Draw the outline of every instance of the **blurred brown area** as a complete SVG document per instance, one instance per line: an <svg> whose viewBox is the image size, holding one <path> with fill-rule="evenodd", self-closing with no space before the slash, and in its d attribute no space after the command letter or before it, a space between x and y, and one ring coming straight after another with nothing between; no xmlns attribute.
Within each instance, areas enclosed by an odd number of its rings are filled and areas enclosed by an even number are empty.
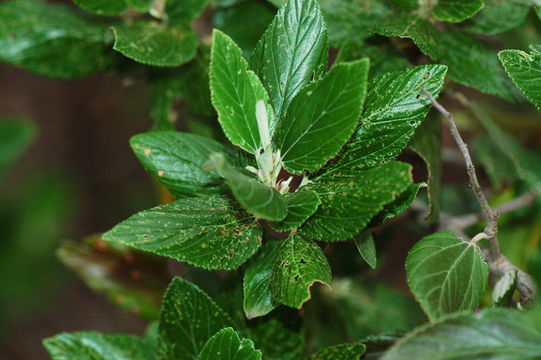
<svg viewBox="0 0 541 360"><path fill-rule="evenodd" d="M70 81L56 80L34 75L19 69L0 64L0 115L21 115L34 123L38 129L38 136L30 148L2 182L0 191L21 197L22 185L39 174L55 174L70 183L72 198L71 212L59 232L58 244L63 238L78 239L89 234L107 230L136 211L153 206L156 201L151 182L129 148L128 141L132 135L145 131L149 128L147 88L138 83L128 87L122 85L123 78L98 75ZM145 327L142 321L108 303L103 296L93 293L67 270L62 270L65 274L55 278L57 283L41 284L45 290L38 300L39 307L17 309L9 319L0 324L0 359L19 360L31 360L48 359L41 343L42 339L63 331L94 330L106 332L120 332L141 333ZM6 276L18 277L14 274L0 274L0 288ZM20 261L25 262L24 254L20 254Z"/></svg>

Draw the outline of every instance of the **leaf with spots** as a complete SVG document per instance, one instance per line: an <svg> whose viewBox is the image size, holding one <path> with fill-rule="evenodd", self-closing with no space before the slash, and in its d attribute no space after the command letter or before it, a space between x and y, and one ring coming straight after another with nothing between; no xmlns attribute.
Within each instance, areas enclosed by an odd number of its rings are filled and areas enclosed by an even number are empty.
<svg viewBox="0 0 541 360"><path fill-rule="evenodd" d="M426 314L432 320L436 320L444 315L464 311L473 311L480 301L486 290L488 279L488 266L484 261L483 256L477 245L466 242L449 232L438 232L423 238L415 245L409 253L406 260L407 279L410 288Z"/></svg>
<svg viewBox="0 0 541 360"><path fill-rule="evenodd" d="M432 10L432 14L436 20L451 22L460 22L473 16L480 10L482 9L484 5L483 0L438 0Z"/></svg>
<svg viewBox="0 0 541 360"><path fill-rule="evenodd" d="M327 171L325 175L336 173L350 173L354 175L358 170L379 165L393 159L402 152L427 114L431 106L430 100L421 93L421 89L425 89L436 97L442 88L447 68L442 65L426 65L409 68L399 72L389 73L377 78L370 84L360 125L345 148L343 155Z"/></svg>
<svg viewBox="0 0 541 360"><path fill-rule="evenodd" d="M198 360L262 360L262 355L261 351L255 349L254 344L250 339L240 339L239 335L230 327L221 330L209 339L203 348L199 357Z"/></svg>
<svg viewBox="0 0 541 360"><path fill-rule="evenodd" d="M218 119L226 135L231 142L249 152L254 153L262 147L256 114L256 105L259 100L264 101L267 112L269 122L268 126L272 132L274 119L272 109L268 102L268 96L261 82L252 70L247 70L248 64L242 56L241 50L229 36L220 31L215 29L213 33L210 70L210 81L212 102L219 115Z"/></svg>
<svg viewBox="0 0 541 360"><path fill-rule="evenodd" d="M264 245L261 251L257 256L254 262L248 266L244 274L243 284L244 294L243 308L247 318L250 319L266 315L276 307L277 303L272 299L271 288L271 277L273 265L275 261L280 242L276 240L269 240Z"/></svg>
<svg viewBox="0 0 541 360"><path fill-rule="evenodd" d="M292 235L285 239L281 240L272 269L271 280L271 291L273 299L282 304L300 309L304 303L311 298L310 288L315 282L319 282L328 285L332 279L330 267L326 258L319 246L315 243L296 235Z"/></svg>
<svg viewBox="0 0 541 360"><path fill-rule="evenodd" d="M541 334L531 313L508 309L485 309L479 313L471 314L460 314L444 318L434 323L415 329L400 340L383 356L382 360L401 360L405 359L426 360L454 360L458 359L465 360L491 359L496 360L533 360L541 358Z"/></svg>
<svg viewBox="0 0 541 360"><path fill-rule="evenodd" d="M404 14L406 13L389 16L384 20L382 20L377 29L378 34L386 36L393 36L412 39L422 52L432 58L437 58L441 51L440 47L439 34L432 24L418 15L414 14Z"/></svg>
<svg viewBox="0 0 541 360"><path fill-rule="evenodd" d="M156 358L157 350L150 341L136 336L115 334L107 335L89 331L84 332L66 333L62 333L50 338L45 339L43 343L48 353L52 360L152 360Z"/></svg>
<svg viewBox="0 0 541 360"><path fill-rule="evenodd" d="M213 301L208 295L196 286L180 278L174 278L165 294L159 324L159 341L167 359L182 359L191 360L200 359L200 354L206 345L207 341L220 330L229 326L233 326L233 320L219 307Z"/></svg>
<svg viewBox="0 0 541 360"><path fill-rule="evenodd" d="M286 113L280 118L273 138L277 148L281 150L283 165L288 172L295 174L300 174L306 170L312 172L317 170L335 156L351 136L358 123L366 91L366 85L369 63L368 58L348 63L340 63L334 66L324 78L307 86L297 94L291 103Z"/></svg>
<svg viewBox="0 0 541 360"><path fill-rule="evenodd" d="M130 143L132 149L146 170L157 178L174 196L179 197L216 193L224 191L226 187L218 173L203 170L202 167L212 153L221 152L231 162L235 162L235 156L232 151L220 143L212 139L193 134L170 131L156 131L137 135L131 138Z"/></svg>
<svg viewBox="0 0 541 360"><path fill-rule="evenodd" d="M328 347L308 357L306 360L358 360L366 351L366 346L361 343L352 343L350 344L341 344Z"/></svg>
<svg viewBox="0 0 541 360"><path fill-rule="evenodd" d="M283 196L275 189L269 186L251 178L238 171L227 162L224 155L220 153L215 153L210 155L210 160L205 164L205 168L216 171L225 179L233 194L242 207L255 216L266 220L277 221L283 220L287 214L287 207Z"/></svg>
<svg viewBox="0 0 541 360"><path fill-rule="evenodd" d="M399 195L403 193L411 185L411 167L404 163L393 161L379 167L356 171L354 175L343 176L339 173L316 178L312 184L307 185L304 189L316 192L321 200L321 205L315 213L299 230L300 234L322 241L336 241L345 240L354 236L366 227L372 218L381 211Z"/></svg>
<svg viewBox="0 0 541 360"><path fill-rule="evenodd" d="M197 38L193 29L187 26L170 27L151 21L138 21L131 24L124 24L113 26L113 31L115 40L113 48L125 56L137 62L148 65L169 67L178 66L188 62L196 56L197 42Z"/></svg>
<svg viewBox="0 0 541 360"><path fill-rule="evenodd" d="M514 83L522 92L536 107L541 112L541 45L530 45L531 53L519 50L502 50L498 55L501 63L507 73Z"/></svg>
<svg viewBox="0 0 541 360"><path fill-rule="evenodd" d="M107 28L103 24L86 17L73 9L62 5L46 3L39 1L28 0L24 1L1 1L0 6L0 61L24 68L38 74L65 79L77 77L105 69L112 63L106 39Z"/></svg>
<svg viewBox="0 0 541 360"><path fill-rule="evenodd" d="M261 244L261 231L255 219L244 214L227 197L212 195L207 197L187 198L140 212L121 223L103 235L104 240L128 245L136 249L150 252L182 261L207 269L220 269L227 270L236 269L255 253Z"/></svg>
<svg viewBox="0 0 541 360"><path fill-rule="evenodd" d="M407 189L396 197L394 201L384 206L383 210L377 215L373 218L370 224L370 228L381 224L386 220L394 217L407 210L416 198L418 193L419 189L426 187L426 183L422 182L418 183L410 184Z"/></svg>
<svg viewBox="0 0 541 360"><path fill-rule="evenodd" d="M282 5L273 21L267 29L253 51L250 60L250 66L260 78L270 97L270 101L276 117L280 118L286 111L290 103L297 93L313 78L318 76L327 68L328 46L327 33L322 15L317 0L288 0Z"/></svg>
<svg viewBox="0 0 541 360"><path fill-rule="evenodd" d="M301 226L310 216L314 214L321 202L318 195L312 191L305 191L301 189L294 193L288 193L284 195L287 207L287 215L285 219L279 222L275 222L269 223L276 231L289 231Z"/></svg>

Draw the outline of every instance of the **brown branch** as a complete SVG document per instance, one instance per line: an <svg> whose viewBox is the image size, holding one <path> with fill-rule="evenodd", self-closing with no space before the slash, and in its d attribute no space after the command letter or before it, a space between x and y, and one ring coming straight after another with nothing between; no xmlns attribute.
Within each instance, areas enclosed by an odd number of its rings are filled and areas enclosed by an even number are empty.
<svg viewBox="0 0 541 360"><path fill-rule="evenodd" d="M484 231L489 242L489 248L486 255L491 273L498 278L504 275L507 271L516 270L518 278L517 284L517 288L521 296L521 303L529 303L535 294L535 283L531 277L511 263L505 256L501 254L497 237L498 229L497 219L499 212L509 212L525 206L533 201L536 195L531 191L511 201L493 209L490 206L478 180L474 165L466 143L463 140L460 134L452 116L424 87L421 91L431 102L434 108L440 112L446 120L449 126L451 135L457 144L466 164L466 169L469 179L471 187L479 203L482 210L482 214L467 215L462 219L462 223L457 223L457 220L453 221L451 217L448 217L449 223L445 227L450 230L455 232L464 238L465 236L463 232L464 228L485 218L487 224Z"/></svg>
<svg viewBox="0 0 541 360"><path fill-rule="evenodd" d="M424 93L432 103L432 104L443 116L446 119L450 129L451 134L457 144L466 164L467 173L470 181L470 185L481 207L483 215L487 222L485 233L487 234L490 248L490 257L493 259L497 259L500 255L499 244L497 238L497 234L498 230L497 225L497 221L498 213L491 208L481 187L479 182L477 176L467 145L463 140L460 134L452 116L429 92L422 88L423 95Z"/></svg>

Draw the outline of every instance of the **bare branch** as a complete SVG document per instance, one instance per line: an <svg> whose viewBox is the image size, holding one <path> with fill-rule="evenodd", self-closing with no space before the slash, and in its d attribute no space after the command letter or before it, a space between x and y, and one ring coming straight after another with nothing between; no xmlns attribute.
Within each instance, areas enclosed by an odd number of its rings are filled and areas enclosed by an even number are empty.
<svg viewBox="0 0 541 360"><path fill-rule="evenodd" d="M486 238L489 242L489 248L486 255L491 273L498 278L504 275L507 271L516 270L518 278L517 284L517 288L521 296L521 302L528 303L532 300L535 294L535 284L531 277L511 263L505 256L501 254L497 237L498 230L497 221L499 212L509 212L525 206L532 202L536 195L531 191L507 203L505 203L494 209L491 208L481 187L467 145L463 140L460 134L452 116L426 89L421 89L422 93L425 94L432 103L433 107L439 111L446 120L449 126L451 134L457 144L466 164L466 168L471 187L479 203L482 210L482 214L471 214L458 219L447 217L448 223L445 227L450 230L466 238L463 232L464 228L479 221L483 218L486 220L487 224L484 231L480 237L479 233L474 239Z"/></svg>
<svg viewBox="0 0 541 360"><path fill-rule="evenodd" d="M491 208L481 187L479 182L477 176L467 145L463 140L460 134L452 116L429 92L424 89L420 90L428 97L432 104L443 116L447 120L451 134L458 146L461 153L462 153L466 166L467 173L469 178L471 187L482 209L483 215L487 222L485 233L487 234L490 247L490 255L492 259L497 259L500 255L499 244L497 238L497 221L498 213Z"/></svg>

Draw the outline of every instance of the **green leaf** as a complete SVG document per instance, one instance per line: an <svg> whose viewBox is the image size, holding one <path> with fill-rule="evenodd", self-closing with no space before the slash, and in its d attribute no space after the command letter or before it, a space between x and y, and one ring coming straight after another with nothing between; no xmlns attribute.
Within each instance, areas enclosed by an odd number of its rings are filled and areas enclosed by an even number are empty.
<svg viewBox="0 0 541 360"><path fill-rule="evenodd" d="M512 101L515 99L508 82L499 63L495 52L489 49L481 42L463 33L443 32L439 34L438 38L442 46L442 53L438 60L445 64L449 67L448 76L459 83L476 89L482 92L489 94L496 95L506 100Z"/></svg>
<svg viewBox="0 0 541 360"><path fill-rule="evenodd" d="M322 15L316 0L288 0L282 6L253 51L250 60L250 66L260 78L268 93L276 117L280 118L286 111L290 103L295 96L312 78L316 77L324 71L327 65L328 49L327 33Z"/></svg>
<svg viewBox="0 0 541 360"><path fill-rule="evenodd" d="M409 253L406 261L407 277L409 286L421 306L430 319L434 320L448 314L463 311L473 311L485 293L488 279L488 267L484 260L479 248L474 244L466 242L449 232L439 232L425 237L416 244Z"/></svg>
<svg viewBox="0 0 541 360"><path fill-rule="evenodd" d="M438 221L440 208L439 196L441 188L442 164L442 125L440 119L436 117L428 117L417 130L409 145L423 160L426 164L428 175L428 187L429 209L426 219L430 222Z"/></svg>
<svg viewBox="0 0 541 360"><path fill-rule="evenodd" d="M203 348L199 357L197 358L200 360L262 360L262 355L261 351L255 349L254 344L250 339L240 339L239 335L231 328L224 328L209 339Z"/></svg>
<svg viewBox="0 0 541 360"><path fill-rule="evenodd" d="M383 1L377 0L319 0L324 18L328 28L329 38L330 44L336 47L353 40L361 41L373 34L376 27L392 13L389 8Z"/></svg>
<svg viewBox="0 0 541 360"><path fill-rule="evenodd" d="M183 261L207 269L236 269L255 253L261 243L261 235L259 227L253 218L241 215L238 210L231 201L224 197L216 196L210 196L205 198L188 198L140 212L121 223L103 235L104 240L125 244L134 248Z"/></svg>
<svg viewBox="0 0 541 360"><path fill-rule="evenodd" d="M17 160L29 146L36 135L36 128L30 123L22 119L0 118L0 181L2 177L12 164L16 162Z"/></svg>
<svg viewBox="0 0 541 360"><path fill-rule="evenodd" d="M131 7L139 11L144 11L144 12L148 11L150 7L152 4L153 0L126 0L127 4Z"/></svg>
<svg viewBox="0 0 541 360"><path fill-rule="evenodd" d="M120 13L126 10L128 6L125 0L73 0L78 6L87 11L102 15L115 15Z"/></svg>
<svg viewBox="0 0 541 360"><path fill-rule="evenodd" d="M251 1L245 1L235 5L221 8L215 8L212 14L213 26L221 30L228 35L241 47L245 54L251 52L273 19L275 14L274 9L265 2Z"/></svg>
<svg viewBox="0 0 541 360"><path fill-rule="evenodd" d="M476 314L462 314L445 318L433 324L422 327L413 331L393 346L384 356L382 360L401 360L405 359L428 360L444 360L459 359L464 360L489 359L498 360L511 359L532 360L541 358L541 334L527 314L513 310L495 309L488 309Z"/></svg>
<svg viewBox="0 0 541 360"><path fill-rule="evenodd" d="M439 35L433 25L418 15L414 14L398 14L393 16L389 16L380 22L377 31L380 35L389 36L397 36L401 38L408 38L412 39L422 52L433 58L437 58L441 52Z"/></svg>
<svg viewBox="0 0 541 360"><path fill-rule="evenodd" d="M151 75L148 80L150 96L150 114L154 121L152 130L174 130L177 118L177 114L174 110L175 101L179 100L182 95L182 74L176 68L172 71L157 72Z"/></svg>
<svg viewBox="0 0 541 360"><path fill-rule="evenodd" d="M427 114L431 106L430 100L420 90L424 88L436 97L439 93L444 81L447 68L442 65L427 65L423 66L412 67L400 72L390 73L377 78L370 84L360 125L345 149L344 153L333 166L327 170L326 174L350 172L354 175L357 170L375 166L393 159L402 152Z"/></svg>
<svg viewBox="0 0 541 360"><path fill-rule="evenodd" d="M281 241L272 270L271 281L271 292L274 299L282 304L300 309L304 303L310 299L310 288L315 282L319 282L328 285L332 279L330 266L325 256L317 244L313 242L296 235L293 235Z"/></svg>
<svg viewBox="0 0 541 360"><path fill-rule="evenodd" d="M84 332L68 333L62 333L50 338L45 339L43 343L52 360L151 360L156 358L157 349L153 348L152 344L146 340L135 336L127 335L106 335L89 331Z"/></svg>
<svg viewBox="0 0 541 360"><path fill-rule="evenodd" d="M365 353L366 349L365 345L361 343L353 343L351 344L341 344L329 347L326 348L308 357L307 360L358 360Z"/></svg>
<svg viewBox="0 0 541 360"><path fill-rule="evenodd" d="M235 157L230 150L220 143L212 139L188 133L169 131L156 131L137 135L131 138L130 143L132 149L146 170L157 178L173 195L178 197L199 195L220 192L225 189L223 181L218 173L206 171L202 169L203 164L209 159L210 154L218 152L225 154L230 161L234 161Z"/></svg>
<svg viewBox="0 0 541 360"><path fill-rule="evenodd" d="M355 236L353 240L358 251L361 256L372 269L375 269L377 264L376 250L373 236L370 231L363 231L356 236Z"/></svg>
<svg viewBox="0 0 541 360"><path fill-rule="evenodd" d="M469 21L472 21L464 28L469 31L477 34L492 35L510 30L520 25L524 22L529 11L530 7L525 4L513 1L488 0L484 0L485 8Z"/></svg>
<svg viewBox="0 0 541 360"><path fill-rule="evenodd" d="M247 63L242 56L241 50L230 37L218 30L213 31L213 42L211 54L210 77L212 102L219 115L219 121L226 135L231 142L249 152L254 153L262 147L256 115L256 105L259 100L264 101L270 123L268 128L273 129L273 118L272 109L268 103L268 96L258 77L251 71L247 69Z"/></svg>
<svg viewBox="0 0 541 360"><path fill-rule="evenodd" d="M165 293L159 326L160 342L168 359L183 359L190 360L200 359L199 355L203 350L208 340L221 329L233 325L233 321L221 308L216 305L208 295L196 286L180 278L174 278Z"/></svg>
<svg viewBox="0 0 541 360"><path fill-rule="evenodd" d="M287 214L287 208L286 203L282 195L275 189L269 186L251 178L238 171L226 162L224 155L220 153L215 153L211 155L210 159L205 166L209 169L218 171L226 181L234 196L245 209L257 217L268 220L275 221L283 220Z"/></svg>
<svg viewBox="0 0 541 360"><path fill-rule="evenodd" d="M321 205L316 212L298 231L304 235L322 241L336 241L345 240L359 233L369 222L372 218L382 210L384 206L392 202L397 196L405 191L411 183L411 167L407 164L393 161L379 167L357 171L354 176L341 176L340 172L329 176L323 176L316 179L313 184L306 185L305 189L314 191L320 196Z"/></svg>
<svg viewBox="0 0 541 360"><path fill-rule="evenodd" d="M394 217L407 210L416 198L418 193L419 189L426 187L426 183L422 182L418 183L410 184L407 189L397 196L394 201L384 206L383 210L379 214L373 218L371 222L370 227L376 226L382 224L386 220Z"/></svg>
<svg viewBox="0 0 541 360"><path fill-rule="evenodd" d="M274 137L276 147L281 150L283 165L289 173L300 174L305 170L312 172L317 170L335 156L351 136L358 123L366 91L366 82L369 64L368 58L354 62L337 64L331 70L323 79L306 87L297 94L289 106L287 113L279 120Z"/></svg>
<svg viewBox="0 0 541 360"><path fill-rule="evenodd" d="M268 320L255 326L250 328L250 336L254 341L255 345L263 351L265 360L296 360L301 359L304 351L305 343L305 338L303 332L293 326L287 326L288 319L284 320L285 324L279 321L275 318L269 318Z"/></svg>
<svg viewBox="0 0 541 360"><path fill-rule="evenodd" d="M277 306L276 302L272 300L271 287L271 278L272 270L277 254L280 242L273 240L268 240L265 244L253 263L249 265L245 272L243 282L244 296L243 307L247 318L250 319L266 315Z"/></svg>
<svg viewBox="0 0 541 360"><path fill-rule="evenodd" d="M536 107L541 112L541 45L530 45L531 53L518 50L502 50L498 55L501 63L507 73L514 83L522 92Z"/></svg>
<svg viewBox="0 0 541 360"><path fill-rule="evenodd" d="M56 5L30 0L7 1L0 4L0 61L6 62L12 65L19 66L36 73L43 75L60 78L70 78L77 77L105 69L111 62L111 58L107 56L106 33L106 28L99 24L62 5Z"/></svg>
<svg viewBox="0 0 541 360"><path fill-rule="evenodd" d="M321 202L318 195L312 191L305 191L301 189L294 193L288 193L283 195L287 206L287 215L285 219L279 222L273 222L269 224L277 231L289 231L301 226L308 218L314 214Z"/></svg>
<svg viewBox="0 0 541 360"><path fill-rule="evenodd" d="M142 63L147 65L172 67L181 65L193 59L196 53L197 45L197 39L193 30L189 27L168 27L153 21L138 21L131 24L123 24L112 27L115 40L113 48L125 56L137 62Z"/></svg>
<svg viewBox="0 0 541 360"><path fill-rule="evenodd" d="M451 22L460 22L473 16L484 7L483 0L438 0L436 4L432 9L432 14L436 20Z"/></svg>
<svg viewBox="0 0 541 360"><path fill-rule="evenodd" d="M154 319L158 317L162 297L169 280L165 260L124 249L117 249L108 246L98 237L90 237L85 239L84 243L71 242L64 242L57 251L57 256L65 266L77 274L80 279L93 291L105 293L110 301L120 307L146 319Z"/></svg>
<svg viewBox="0 0 541 360"><path fill-rule="evenodd" d="M494 286L492 294L492 299L495 306L510 306L512 303L512 297L517 287L517 281L518 279L516 270L510 270L505 273L497 282Z"/></svg>
<svg viewBox="0 0 541 360"><path fill-rule="evenodd" d="M166 20L168 24L173 25L181 25L189 23L201 14L207 5L208 0L166 0L165 5L165 10Z"/></svg>

